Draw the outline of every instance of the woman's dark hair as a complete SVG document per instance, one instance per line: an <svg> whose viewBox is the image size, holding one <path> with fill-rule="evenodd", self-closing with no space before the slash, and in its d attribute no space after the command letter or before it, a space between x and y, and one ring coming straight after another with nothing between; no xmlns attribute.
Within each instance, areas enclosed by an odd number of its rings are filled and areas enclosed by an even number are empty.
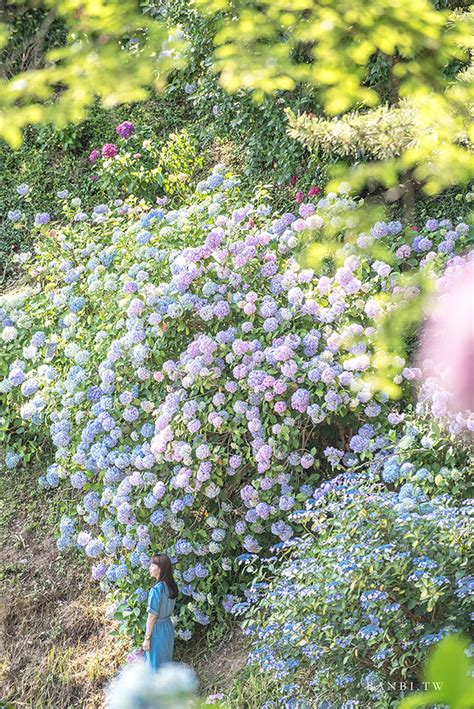
<svg viewBox="0 0 474 709"><path fill-rule="evenodd" d="M170 598L175 599L178 594L178 588L173 576L173 569L171 560L166 554L158 554L151 557L151 563L157 565L160 571L158 581L162 581L167 584Z"/></svg>

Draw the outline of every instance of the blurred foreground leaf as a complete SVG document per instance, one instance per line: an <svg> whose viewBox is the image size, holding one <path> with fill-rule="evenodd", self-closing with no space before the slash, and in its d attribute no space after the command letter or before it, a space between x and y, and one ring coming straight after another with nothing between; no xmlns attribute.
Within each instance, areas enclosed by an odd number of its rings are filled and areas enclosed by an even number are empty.
<svg viewBox="0 0 474 709"><path fill-rule="evenodd" d="M58 18L65 26L66 38L64 45L47 51L40 65L10 76L8 69L8 55L0 74L0 137L15 148L21 144L23 129L30 124L52 124L59 128L83 120L90 105L98 98L106 107L147 98L149 87L162 88L169 72L184 63L184 44L182 31L168 29L165 24L144 16L132 0L44 0L43 4L46 14L44 23ZM11 28L4 19L0 27L0 38L5 49Z"/></svg>
<svg viewBox="0 0 474 709"><path fill-rule="evenodd" d="M468 709L473 706L474 692L474 678L472 677L473 663L465 653L470 643L465 639L458 636L450 635L443 639L433 650L427 661L424 676L424 681L427 686L427 692L419 692L409 696L400 703L398 709L414 709L418 707L424 707L434 704L448 705L452 709Z"/></svg>

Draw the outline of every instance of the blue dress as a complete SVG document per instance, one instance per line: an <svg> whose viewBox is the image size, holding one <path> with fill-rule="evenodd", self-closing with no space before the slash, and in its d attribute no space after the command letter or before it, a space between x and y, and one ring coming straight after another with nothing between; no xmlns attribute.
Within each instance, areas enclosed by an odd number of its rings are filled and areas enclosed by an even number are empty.
<svg viewBox="0 0 474 709"><path fill-rule="evenodd" d="M175 606L176 600L169 597L169 590L167 584L163 582L159 582L151 588L148 597L147 612L155 615L156 619L152 634L150 641L150 650L145 653L146 664L155 672L164 664L172 661L174 642L174 628L171 619Z"/></svg>

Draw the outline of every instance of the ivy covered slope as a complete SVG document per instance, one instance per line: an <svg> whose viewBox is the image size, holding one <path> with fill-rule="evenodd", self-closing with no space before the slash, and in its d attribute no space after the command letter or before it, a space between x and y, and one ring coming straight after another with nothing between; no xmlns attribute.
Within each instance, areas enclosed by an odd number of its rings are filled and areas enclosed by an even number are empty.
<svg viewBox="0 0 474 709"><path fill-rule="evenodd" d="M401 273L413 269L426 275L440 273L452 253L465 248L468 226L430 220L420 232L396 222L378 223L352 245L342 245L334 260L319 275L298 265L299 248L308 234L316 235L343 210L358 209L348 198L334 194L300 203L297 214L272 215L261 194L249 203L242 202L237 181L218 166L180 209L150 208L135 201L100 204L90 213L83 212L78 201L65 196L63 213L57 221L45 214L36 216L36 252L19 256L36 284L26 298L2 309L3 341L2 415L6 417L6 463L9 468L41 454L45 439L51 439L56 457L39 482L46 489L63 485L78 491L69 515L58 522L60 550L77 545L91 558L92 574L113 597L122 632L137 638L143 615L149 555L159 549L173 556L182 593L177 630L179 638L190 639L196 624L205 625L233 606L248 582L234 561L243 554L259 554L301 532L300 520L291 513L305 504L341 460L348 465L393 445L403 415L377 386L378 324L397 298L409 307L417 291L404 285ZM390 364L393 382L408 390L421 371L396 356ZM393 266L375 256L390 252Z"/></svg>

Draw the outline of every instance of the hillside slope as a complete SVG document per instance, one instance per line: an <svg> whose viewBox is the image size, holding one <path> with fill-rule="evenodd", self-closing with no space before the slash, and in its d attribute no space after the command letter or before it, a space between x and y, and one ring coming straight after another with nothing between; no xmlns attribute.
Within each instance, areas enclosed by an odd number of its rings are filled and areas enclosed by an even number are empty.
<svg viewBox="0 0 474 709"><path fill-rule="evenodd" d="M2 650L2 700L7 706L37 709L98 709L103 706L105 685L119 668L126 654L112 634L114 623L106 617L107 600L89 577L89 571L73 552L65 555L58 552L52 531L62 512L64 501L61 488L47 493L38 489L36 481L38 472L29 468L4 474L1 485L2 519L0 562L0 646ZM201 695L227 690L235 683L235 698L229 706L241 706L241 689L235 681L246 661L245 644L239 630L230 628L224 637L213 638L212 629L189 646L177 648L177 657L191 664L199 675Z"/></svg>

